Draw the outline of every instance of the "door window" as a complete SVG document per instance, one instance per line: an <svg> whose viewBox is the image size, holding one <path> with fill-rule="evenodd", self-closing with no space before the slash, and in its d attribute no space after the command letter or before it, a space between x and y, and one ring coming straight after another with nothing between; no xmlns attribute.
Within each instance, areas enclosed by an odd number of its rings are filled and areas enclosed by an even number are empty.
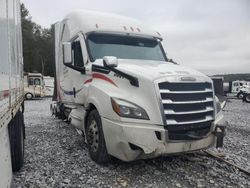
<svg viewBox="0 0 250 188"><path fill-rule="evenodd" d="M34 85L41 85L41 82L39 78L35 78L34 81Z"/></svg>
<svg viewBox="0 0 250 188"><path fill-rule="evenodd" d="M236 88L238 86L238 82L235 82L234 85Z"/></svg>
<svg viewBox="0 0 250 188"><path fill-rule="evenodd" d="M82 51L79 38L75 40L72 44L73 56L74 66L79 67L83 67L84 65L83 57L82 55Z"/></svg>
<svg viewBox="0 0 250 188"><path fill-rule="evenodd" d="M33 78L29 78L29 85L33 85Z"/></svg>

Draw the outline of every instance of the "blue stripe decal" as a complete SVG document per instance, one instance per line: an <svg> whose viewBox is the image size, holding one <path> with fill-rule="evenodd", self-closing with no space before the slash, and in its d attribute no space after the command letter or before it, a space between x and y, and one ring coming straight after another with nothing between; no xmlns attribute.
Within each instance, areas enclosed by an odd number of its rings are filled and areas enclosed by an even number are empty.
<svg viewBox="0 0 250 188"><path fill-rule="evenodd" d="M60 88L63 92L64 94L69 95L74 95L74 92L75 91L70 91L64 90L61 86ZM75 92L75 94L79 93L82 89L82 88L78 90Z"/></svg>

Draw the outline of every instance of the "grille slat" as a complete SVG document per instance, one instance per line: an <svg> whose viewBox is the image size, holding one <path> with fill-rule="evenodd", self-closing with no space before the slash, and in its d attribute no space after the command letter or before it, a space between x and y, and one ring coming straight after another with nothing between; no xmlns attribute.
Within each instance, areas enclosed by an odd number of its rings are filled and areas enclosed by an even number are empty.
<svg viewBox="0 0 250 188"><path fill-rule="evenodd" d="M211 89L200 90L194 91L171 91L167 89L161 89L160 92L161 93L165 94L163 93L181 94L184 94L193 93L191 94L196 93L210 93L214 91Z"/></svg>
<svg viewBox="0 0 250 188"><path fill-rule="evenodd" d="M177 118L177 117L174 119L173 120L170 116L171 119L167 119L167 124L170 125L184 125L188 124L199 123L213 120L213 116L211 115L198 116L198 115L197 113L196 118L197 119L193 120L193 116L185 117L187 116L182 116L181 118ZM183 121L177 121L181 119Z"/></svg>
<svg viewBox="0 0 250 188"><path fill-rule="evenodd" d="M213 99L213 93L211 92L207 93L161 93L161 94L162 99L169 99L173 101L191 101L202 100L206 100L208 98Z"/></svg>
<svg viewBox="0 0 250 188"><path fill-rule="evenodd" d="M168 99L163 99L162 102L164 104L196 104L212 102L213 100L213 98L207 98L204 100L199 100L183 101L185 100L181 101L175 101Z"/></svg>
<svg viewBox="0 0 250 188"><path fill-rule="evenodd" d="M196 82L192 83L188 82L174 82L176 83L168 82L163 82L158 84L164 110L166 121L166 127L167 129L171 127L171 129L176 126L178 129L171 133L171 130L169 130L169 138L174 138L173 134L177 134L177 141L182 133L186 136L183 137L188 137L189 131L199 131L199 134L208 133L208 132L203 130L209 130L208 126L211 127L211 123L214 119L214 115L213 92L212 84L207 82Z"/></svg>
<svg viewBox="0 0 250 188"><path fill-rule="evenodd" d="M187 83L181 82L177 83L163 82L161 83L159 83L159 87L161 91L161 89L166 89L170 91L185 91L183 92L188 91L205 91L207 89L212 89L212 87L211 83L206 82L200 83L201 82L193 83Z"/></svg>
<svg viewBox="0 0 250 188"><path fill-rule="evenodd" d="M181 111L191 112L201 110L205 110L207 106L208 107L213 107L213 102L210 102L206 103L202 103L186 104L163 104L164 109L168 110L169 109L170 109L176 112L183 112Z"/></svg>
<svg viewBox="0 0 250 188"><path fill-rule="evenodd" d="M167 114L183 114L181 115L188 114L193 114L205 112L210 112L215 110L211 107L205 107L207 108L203 110L191 111L184 111L176 112L172 110L164 110L164 113Z"/></svg>

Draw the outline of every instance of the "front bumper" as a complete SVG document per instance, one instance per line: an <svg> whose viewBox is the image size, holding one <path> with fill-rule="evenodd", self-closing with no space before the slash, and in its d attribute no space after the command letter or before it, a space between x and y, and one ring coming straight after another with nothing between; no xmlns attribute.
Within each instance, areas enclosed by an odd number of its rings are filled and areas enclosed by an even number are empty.
<svg viewBox="0 0 250 188"><path fill-rule="evenodd" d="M205 138L198 140L186 141L174 141L168 140L167 131L163 126L148 124L141 124L120 122L107 119L102 117L103 130L106 143L107 150L109 154L124 161L131 161L139 159L156 157L162 155L168 155L173 154L193 151L208 148L215 145L217 140L216 135L212 131L216 130L214 125L212 130ZM214 121L215 125L223 123L223 118L215 122Z"/></svg>

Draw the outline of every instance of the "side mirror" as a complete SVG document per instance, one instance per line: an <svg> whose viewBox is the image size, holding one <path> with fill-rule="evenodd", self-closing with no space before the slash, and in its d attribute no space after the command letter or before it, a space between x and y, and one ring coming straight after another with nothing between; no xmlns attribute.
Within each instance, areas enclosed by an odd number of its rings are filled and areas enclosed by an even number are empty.
<svg viewBox="0 0 250 188"><path fill-rule="evenodd" d="M66 65L71 65L72 63L72 52L71 43L69 42L63 42L62 46L63 48L63 63Z"/></svg>
<svg viewBox="0 0 250 188"><path fill-rule="evenodd" d="M118 65L118 61L117 57L111 56L104 56L103 58L103 62L104 66L113 67L117 67Z"/></svg>
<svg viewBox="0 0 250 188"><path fill-rule="evenodd" d="M63 64L68 67L79 72L83 74L85 74L85 67L78 67L73 65L72 52L72 47L70 42L64 42L62 43L63 53Z"/></svg>

